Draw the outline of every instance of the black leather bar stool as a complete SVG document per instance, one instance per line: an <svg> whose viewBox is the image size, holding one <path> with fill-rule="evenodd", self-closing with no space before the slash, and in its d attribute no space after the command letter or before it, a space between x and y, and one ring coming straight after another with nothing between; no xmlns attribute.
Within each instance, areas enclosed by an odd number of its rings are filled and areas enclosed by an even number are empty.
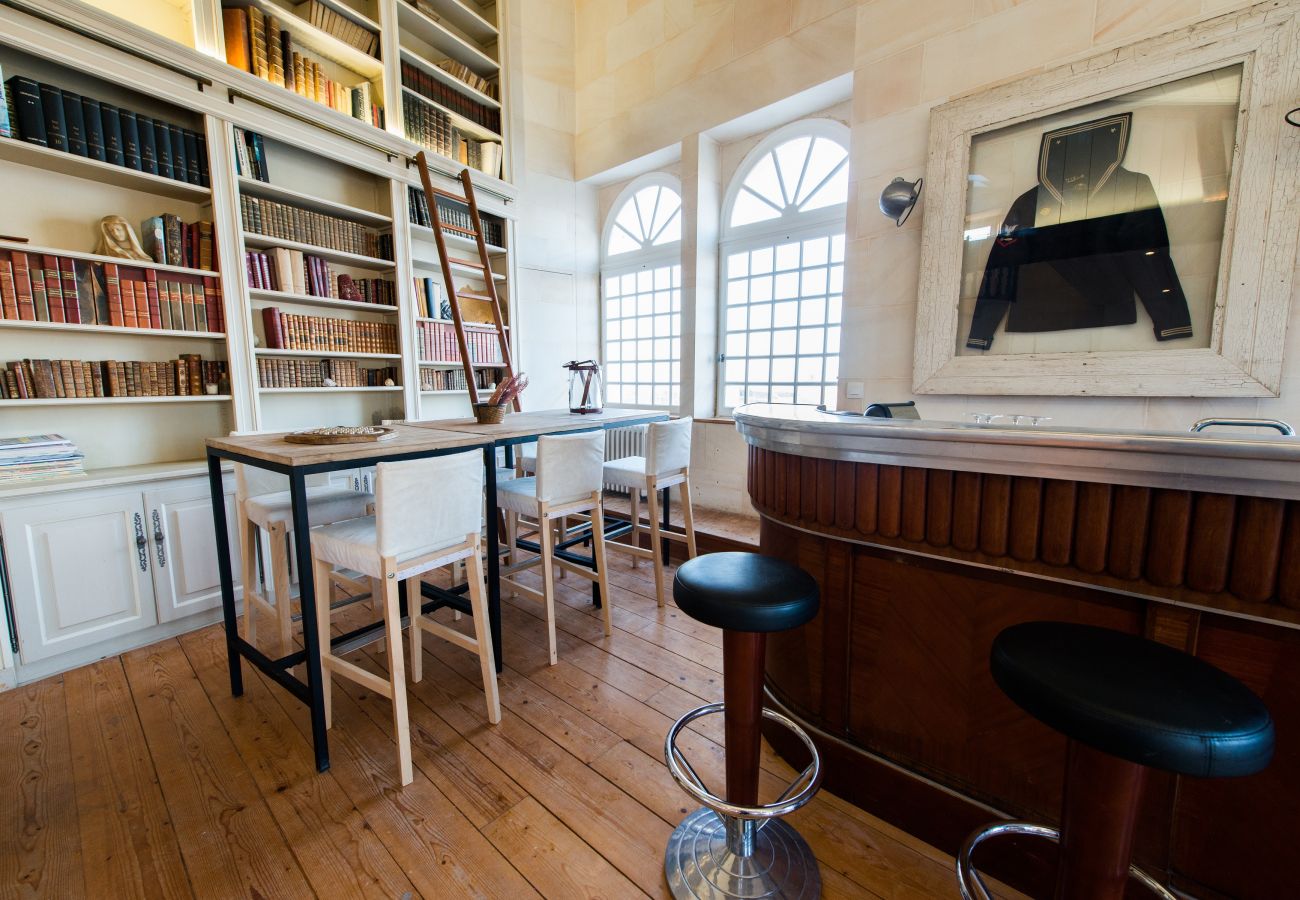
<svg viewBox="0 0 1300 900"><path fill-rule="evenodd" d="M990 895L972 864L972 853L984 839L1005 833L1045 837L1061 844L1055 891L1056 900L1109 900L1122 897L1130 874L1162 898L1174 896L1130 861L1142 790L1151 768L1202 778L1244 776L1259 772L1271 761L1275 732L1268 709L1256 695L1234 678L1195 657L1149 640L1103 628L1061 622L1031 622L1013 626L1000 633L993 643L990 664L995 683L1021 708L1069 738L1060 830L1025 822L995 822L968 837L956 861L962 898L987 900Z"/></svg>
<svg viewBox="0 0 1300 900"><path fill-rule="evenodd" d="M688 712L671 727L665 742L666 763L678 784L705 807L690 814L674 831L666 849L665 872L675 898L817 897L820 893L820 873L810 848L792 827L777 819L801 807L815 795L821 781L820 758L807 732L787 717L762 706L766 633L796 628L814 618L819 608L819 589L811 576L792 564L753 553L716 553L691 559L678 568L673 588L676 604L691 618L723 629L724 702L705 705ZM811 762L773 804L757 804L762 717L775 721L792 730L811 752ZM724 713L726 785L725 798L712 794L675 745L679 732L698 717Z"/></svg>

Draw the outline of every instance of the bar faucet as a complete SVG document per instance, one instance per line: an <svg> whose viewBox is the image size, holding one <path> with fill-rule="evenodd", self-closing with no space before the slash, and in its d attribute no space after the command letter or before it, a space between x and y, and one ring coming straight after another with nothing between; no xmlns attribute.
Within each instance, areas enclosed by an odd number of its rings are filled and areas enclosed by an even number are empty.
<svg viewBox="0 0 1300 900"><path fill-rule="evenodd" d="M1189 430L1194 433L1198 433L1212 426L1251 427L1274 428L1285 436L1295 436L1295 430L1291 425L1281 420L1261 418L1256 419L1250 418L1211 418L1202 418L1194 423Z"/></svg>

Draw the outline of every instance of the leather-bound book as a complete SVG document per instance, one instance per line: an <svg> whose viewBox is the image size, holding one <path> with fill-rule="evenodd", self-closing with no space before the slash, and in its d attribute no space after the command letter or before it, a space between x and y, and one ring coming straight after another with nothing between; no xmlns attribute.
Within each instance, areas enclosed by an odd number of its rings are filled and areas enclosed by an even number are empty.
<svg viewBox="0 0 1300 900"><path fill-rule="evenodd" d="M199 184L204 187L210 187L210 179L209 162L207 150L207 143L205 135L195 132L196 150L196 157L198 162L199 176Z"/></svg>
<svg viewBox="0 0 1300 900"><path fill-rule="evenodd" d="M249 36L249 16L247 10L242 8L223 8L222 17L227 63L243 71L251 72L251 48Z"/></svg>
<svg viewBox="0 0 1300 900"><path fill-rule="evenodd" d="M248 8L250 44L251 70L257 77L268 80L270 76L269 67L268 51L266 39L266 25L264 13L256 5Z"/></svg>
<svg viewBox="0 0 1300 900"><path fill-rule="evenodd" d="M71 258L59 257L57 264L60 277L61 291L64 315L64 321L68 323L80 323L81 321L75 270Z"/></svg>
<svg viewBox="0 0 1300 900"><path fill-rule="evenodd" d="M84 132L88 157L100 161L107 161L101 106L100 102L94 98L82 96L81 100L83 117Z"/></svg>
<svg viewBox="0 0 1300 900"><path fill-rule="evenodd" d="M125 109L118 109L118 115L121 125L122 150L126 167L139 171L143 170L139 129L136 113Z"/></svg>
<svg viewBox="0 0 1300 900"><path fill-rule="evenodd" d="M63 89L62 94L66 128L67 151L74 154L84 157L88 156L88 149L84 113L80 95Z"/></svg>
<svg viewBox="0 0 1300 900"><path fill-rule="evenodd" d="M20 76L13 76L6 83L7 91L13 106L12 125L19 139L42 146L48 146L47 134L39 85L34 80Z"/></svg>
<svg viewBox="0 0 1300 900"><path fill-rule="evenodd" d="M105 285L105 290L108 302L108 321L110 325L121 327L125 324L123 306L123 300L119 280L119 272L117 264L107 263L104 265Z"/></svg>
<svg viewBox="0 0 1300 900"><path fill-rule="evenodd" d="M167 124L153 119L154 147L157 163L157 174L163 177L174 179L174 150L172 146L170 130Z"/></svg>
<svg viewBox="0 0 1300 900"><path fill-rule="evenodd" d="M19 316L17 295L10 255L7 251L0 251L0 318L11 320L18 320Z"/></svg>
<svg viewBox="0 0 1300 900"><path fill-rule="evenodd" d="M180 266L184 265L184 247L182 235L182 220L174 214L167 213L162 216L163 225L165 236L166 258L164 262L169 265Z"/></svg>
<svg viewBox="0 0 1300 900"><path fill-rule="evenodd" d="M158 281L158 273L152 269L146 269L144 275L143 308L139 304L141 300L139 289L137 287L137 318L140 322L140 326L157 329L164 328L161 313L161 299Z"/></svg>
<svg viewBox="0 0 1300 900"><path fill-rule="evenodd" d="M177 125L167 124L166 128L168 132L172 158L172 178L178 181L189 182L189 166L188 155L183 132Z"/></svg>
<svg viewBox="0 0 1300 900"><path fill-rule="evenodd" d="M67 135L68 129L62 92L57 86L39 83L40 108L44 118L44 131L46 138L46 146L65 152L69 150Z"/></svg>
<svg viewBox="0 0 1300 900"><path fill-rule="evenodd" d="M32 321L36 320L29 260L27 253L19 251L10 252L18 310L18 318L27 321Z"/></svg>
<svg viewBox="0 0 1300 900"><path fill-rule="evenodd" d="M45 273L44 268L40 266L41 258L34 254L29 259L33 300L36 321L50 322L50 312L45 280Z"/></svg>
<svg viewBox="0 0 1300 900"><path fill-rule="evenodd" d="M124 149L121 118L118 108L114 105L101 102L100 108L105 156L106 161L117 166L127 166Z"/></svg>
<svg viewBox="0 0 1300 900"><path fill-rule="evenodd" d="M97 293L99 286L94 274L92 263L87 260L72 260L74 273L74 281L77 298L78 320L84 324L98 324L98 302Z"/></svg>
<svg viewBox="0 0 1300 900"><path fill-rule="evenodd" d="M154 120L150 117L138 113L136 117L141 159L141 170L149 174L161 174L158 164L156 133Z"/></svg>
<svg viewBox="0 0 1300 900"><path fill-rule="evenodd" d="M268 79L274 84L285 86L285 71L283 47L279 22L275 16L269 14L265 19L264 41L266 45L268 60Z"/></svg>
<svg viewBox="0 0 1300 900"><path fill-rule="evenodd" d="M197 185L203 184L201 173L199 157L198 135L190 130L182 130L181 134L185 149L186 165L186 179L189 183Z"/></svg>
<svg viewBox="0 0 1300 900"><path fill-rule="evenodd" d="M267 307L262 310L262 315L267 349L284 349L284 337L281 325L281 314L277 307Z"/></svg>

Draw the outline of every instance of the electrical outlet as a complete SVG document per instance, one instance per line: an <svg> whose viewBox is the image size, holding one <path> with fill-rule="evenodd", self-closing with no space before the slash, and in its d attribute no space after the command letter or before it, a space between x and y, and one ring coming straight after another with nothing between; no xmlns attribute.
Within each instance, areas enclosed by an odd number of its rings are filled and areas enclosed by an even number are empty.
<svg viewBox="0 0 1300 900"><path fill-rule="evenodd" d="M860 381L848 381L845 386L845 397L848 399L862 399L864 396L864 383Z"/></svg>

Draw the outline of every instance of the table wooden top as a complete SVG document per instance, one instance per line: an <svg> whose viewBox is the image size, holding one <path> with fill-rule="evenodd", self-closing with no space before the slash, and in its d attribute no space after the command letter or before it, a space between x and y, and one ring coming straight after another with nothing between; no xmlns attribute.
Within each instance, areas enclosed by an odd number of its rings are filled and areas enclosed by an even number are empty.
<svg viewBox="0 0 1300 900"><path fill-rule="evenodd" d="M599 413L585 414L574 414L565 409L509 413L501 424L480 424L471 418L404 422L406 426L423 429L438 430L491 437L495 441L592 429L598 427L616 427L621 424L668 419L668 414L662 410L646 409L607 409Z"/></svg>
<svg viewBox="0 0 1300 900"><path fill-rule="evenodd" d="M482 435L471 432L392 424L396 437L382 441L347 444L315 445L289 443L283 439L287 432L208 438L206 444L211 449L234 453L288 467L360 460L390 455L489 445Z"/></svg>

